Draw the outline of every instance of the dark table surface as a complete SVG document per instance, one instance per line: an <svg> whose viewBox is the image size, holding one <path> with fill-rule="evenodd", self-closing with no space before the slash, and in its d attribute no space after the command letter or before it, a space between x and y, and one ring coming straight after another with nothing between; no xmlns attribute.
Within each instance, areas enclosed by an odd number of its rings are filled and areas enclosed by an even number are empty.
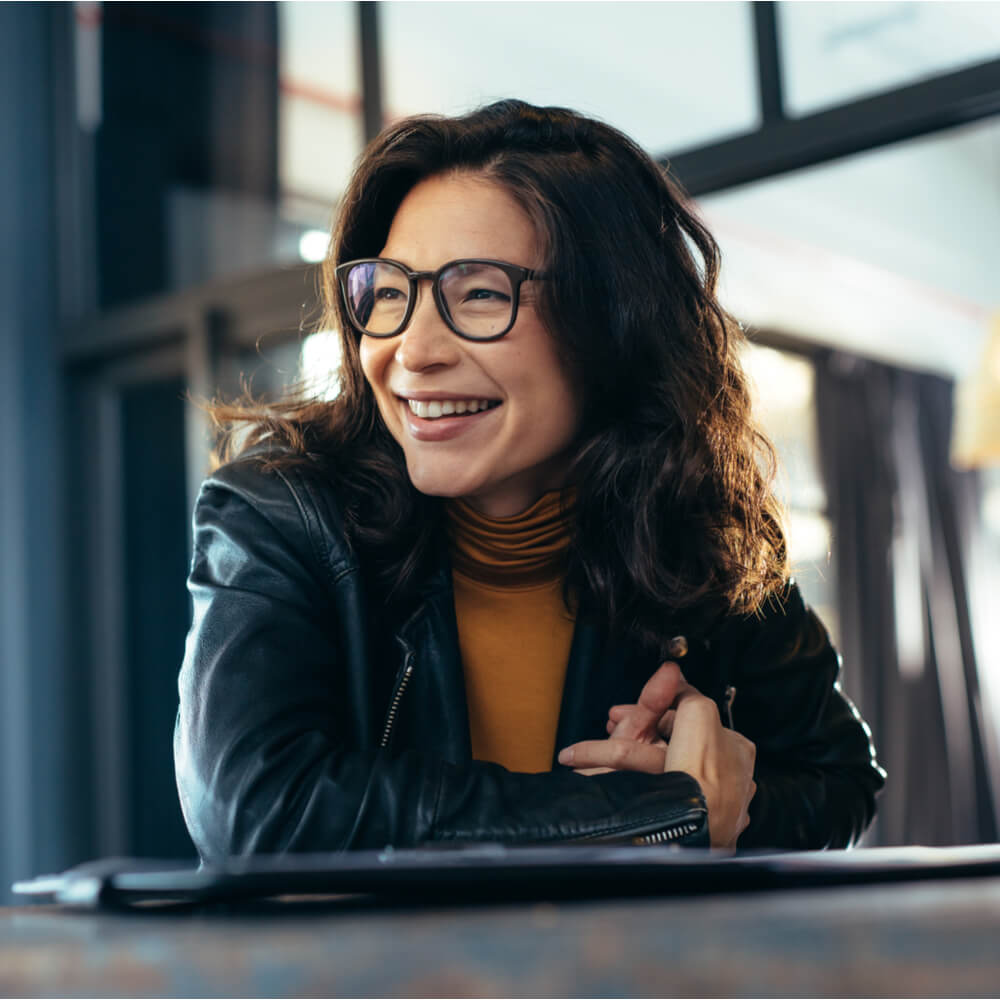
<svg viewBox="0 0 1000 1000"><path fill-rule="evenodd" d="M856 996L1000 996L1000 877L988 878L626 900L420 906L393 906L360 899L225 906L180 912L154 908L132 913L81 912L45 905L0 909L0 994L79 996L623 996Z"/></svg>

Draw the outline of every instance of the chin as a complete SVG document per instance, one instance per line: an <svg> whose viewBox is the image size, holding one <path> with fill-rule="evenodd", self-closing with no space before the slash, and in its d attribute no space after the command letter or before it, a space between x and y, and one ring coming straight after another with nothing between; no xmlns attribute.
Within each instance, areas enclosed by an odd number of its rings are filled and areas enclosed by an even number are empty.
<svg viewBox="0 0 1000 1000"><path fill-rule="evenodd" d="M411 480L414 487L418 492L427 496L445 499L459 499L468 495L466 490L452 486L451 487L438 483L429 483L425 484L418 481Z"/></svg>
<svg viewBox="0 0 1000 1000"><path fill-rule="evenodd" d="M442 471L421 471L408 468L408 473L411 483L417 491L428 496L437 497L445 499L457 499L468 495L474 492L478 484L474 484L462 479L459 475L449 474Z"/></svg>

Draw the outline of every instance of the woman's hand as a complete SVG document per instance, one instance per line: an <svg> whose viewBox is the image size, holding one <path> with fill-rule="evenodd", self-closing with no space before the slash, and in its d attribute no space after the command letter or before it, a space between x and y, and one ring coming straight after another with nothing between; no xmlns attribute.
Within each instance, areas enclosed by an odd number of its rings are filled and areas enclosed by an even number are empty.
<svg viewBox="0 0 1000 1000"><path fill-rule="evenodd" d="M686 682L677 664L667 662L648 680L635 706L615 706L609 713L609 740L584 741L562 750L558 760L588 774L609 770L637 770L652 773L682 770L699 782L707 803L710 839L713 847L732 847L749 822L748 806L757 788L752 777L755 758L755 745L740 734L722 727L716 705Z"/></svg>

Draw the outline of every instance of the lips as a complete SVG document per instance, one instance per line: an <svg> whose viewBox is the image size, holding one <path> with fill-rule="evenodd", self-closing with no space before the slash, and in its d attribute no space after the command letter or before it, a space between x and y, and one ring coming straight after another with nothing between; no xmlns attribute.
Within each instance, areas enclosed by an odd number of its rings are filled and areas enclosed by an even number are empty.
<svg viewBox="0 0 1000 1000"><path fill-rule="evenodd" d="M501 401L484 399L462 399L441 397L416 400L411 397L401 397L405 422L411 436L420 441L445 441L467 432L491 419L490 414L501 407Z"/></svg>
<svg viewBox="0 0 1000 1000"><path fill-rule="evenodd" d="M455 415L474 414L500 405L500 401L485 399L460 399L448 398L444 399L421 400L409 399L408 402L411 412L422 419L435 419Z"/></svg>

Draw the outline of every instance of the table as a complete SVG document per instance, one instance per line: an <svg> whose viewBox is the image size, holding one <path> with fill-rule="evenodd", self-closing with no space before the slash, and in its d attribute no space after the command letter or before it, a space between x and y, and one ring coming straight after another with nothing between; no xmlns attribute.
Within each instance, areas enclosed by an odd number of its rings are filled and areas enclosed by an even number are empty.
<svg viewBox="0 0 1000 1000"><path fill-rule="evenodd" d="M1000 994L1000 877L629 900L429 906L380 904L364 899L304 903L280 902L179 912L152 909L137 913L78 912L47 906L0 908L0 994L82 996L594 996L856 996L995 996Z"/></svg>

